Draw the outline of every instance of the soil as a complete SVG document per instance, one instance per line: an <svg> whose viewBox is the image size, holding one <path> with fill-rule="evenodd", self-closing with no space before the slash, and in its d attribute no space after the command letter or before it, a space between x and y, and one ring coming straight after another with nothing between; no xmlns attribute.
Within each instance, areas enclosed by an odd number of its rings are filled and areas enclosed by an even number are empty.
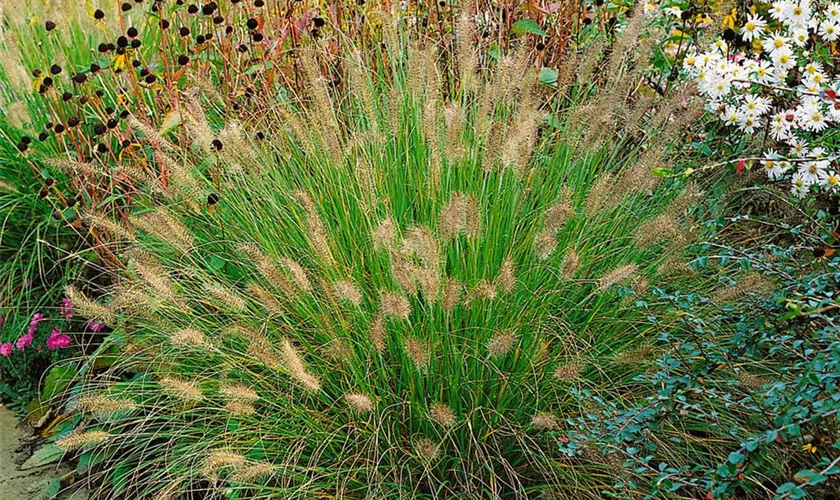
<svg viewBox="0 0 840 500"><path fill-rule="evenodd" d="M63 476L69 472L66 467L54 464L28 470L21 470L19 465L28 457L29 451L21 448L21 440L27 438L27 432L19 426L19 421L14 413L4 406L0 404L0 500L48 500L52 498L48 486L54 480Z"/></svg>

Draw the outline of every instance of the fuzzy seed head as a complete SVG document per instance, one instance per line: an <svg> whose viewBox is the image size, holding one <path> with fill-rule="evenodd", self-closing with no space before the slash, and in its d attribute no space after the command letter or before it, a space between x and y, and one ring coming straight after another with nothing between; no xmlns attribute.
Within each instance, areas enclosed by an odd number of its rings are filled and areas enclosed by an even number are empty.
<svg viewBox="0 0 840 500"><path fill-rule="evenodd" d="M370 412L373 408L373 401L366 395L358 393L345 394L344 398L350 408L357 413L365 413Z"/></svg>
<svg viewBox="0 0 840 500"><path fill-rule="evenodd" d="M426 438L422 438L414 441L413 446L415 452L420 459L425 462L432 462L439 456L439 445Z"/></svg>
<svg viewBox="0 0 840 500"><path fill-rule="evenodd" d="M559 380L574 380L578 378L584 367L582 364L574 363L569 363L567 364L562 364L557 366L554 371L554 376Z"/></svg>
<svg viewBox="0 0 840 500"><path fill-rule="evenodd" d="M550 413L546 412L542 412L535 415L532 419L531 424L535 427L540 430L554 430L559 427L559 423L557 417Z"/></svg>
<svg viewBox="0 0 840 500"><path fill-rule="evenodd" d="M199 401L204 398L203 397L201 390L192 383L184 380L172 377L165 377L160 379L159 383L163 391L167 394L186 403L191 403Z"/></svg>
<svg viewBox="0 0 840 500"><path fill-rule="evenodd" d="M434 403L429 410L429 415L430 419L442 426L448 428L453 426L456 422L456 418L455 414L450 407L442 403Z"/></svg>
<svg viewBox="0 0 840 500"><path fill-rule="evenodd" d="M56 440L55 444L60 448L66 451L72 451L80 449L90 445L97 444L106 441L112 437L108 432L102 431L76 431L63 438Z"/></svg>
<svg viewBox="0 0 840 500"><path fill-rule="evenodd" d="M513 332L507 331L506 332L498 333L488 342L487 347L490 356L495 357L503 356L512 350L516 344L517 337Z"/></svg>
<svg viewBox="0 0 840 500"><path fill-rule="evenodd" d="M597 288L599 292L604 292L613 286L623 282L633 277L638 270L638 266L634 264L628 264L626 265L622 265L615 268L608 272L599 279L598 282Z"/></svg>
<svg viewBox="0 0 840 500"><path fill-rule="evenodd" d="M495 280L495 285L502 293L511 293L514 289L516 283L515 266L512 259L508 258L503 261L500 271Z"/></svg>
<svg viewBox="0 0 840 500"><path fill-rule="evenodd" d="M385 291L380 291L380 309L383 314L393 318L405 320L409 318L411 311L410 305L407 299L402 295L397 293Z"/></svg>
<svg viewBox="0 0 840 500"><path fill-rule="evenodd" d="M443 304L445 312L451 312L459 304L461 297L462 284L457 279L450 278L445 282Z"/></svg>
<svg viewBox="0 0 840 500"><path fill-rule="evenodd" d="M336 296L356 306L360 305L362 301L362 297L361 292L357 286L351 282L346 280L342 280L334 283L333 290Z"/></svg>
<svg viewBox="0 0 840 500"><path fill-rule="evenodd" d="M222 386L219 391L221 396L226 399L233 401L250 402L259 399L259 395L252 389L242 385L231 384Z"/></svg>
<svg viewBox="0 0 840 500"><path fill-rule="evenodd" d="M300 356L290 340L284 339L282 343L283 363L285 367L291 375L302 387L308 391L315 392L320 390L321 386L320 382L317 377L307 371Z"/></svg>

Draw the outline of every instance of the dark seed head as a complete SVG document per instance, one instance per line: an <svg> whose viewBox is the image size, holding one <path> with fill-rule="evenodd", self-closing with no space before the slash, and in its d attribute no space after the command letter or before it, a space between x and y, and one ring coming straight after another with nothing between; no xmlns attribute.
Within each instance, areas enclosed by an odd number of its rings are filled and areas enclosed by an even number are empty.
<svg viewBox="0 0 840 500"><path fill-rule="evenodd" d="M219 195L215 193L210 193L207 198L207 203L210 205L214 205L218 203L219 201Z"/></svg>
<svg viewBox="0 0 840 500"><path fill-rule="evenodd" d="M107 129L105 125L99 122L97 122L94 126L93 128L95 135L101 135L105 133Z"/></svg>
<svg viewBox="0 0 840 500"><path fill-rule="evenodd" d="M83 73L80 72L75 74L72 79L75 83L79 84L83 84L87 79L87 75Z"/></svg>
<svg viewBox="0 0 840 500"><path fill-rule="evenodd" d="M183 66L189 63L189 57L186 55L183 54L178 56L178 61L179 65Z"/></svg>
<svg viewBox="0 0 840 500"><path fill-rule="evenodd" d="M68 118L68 126L71 127L75 127L79 125L80 121L78 117L76 117L72 116Z"/></svg>
<svg viewBox="0 0 840 500"><path fill-rule="evenodd" d="M17 144L17 148L20 152L24 152L27 151L28 147L28 144L25 144L21 142Z"/></svg>
<svg viewBox="0 0 840 500"><path fill-rule="evenodd" d="M215 11L216 10L216 6L215 4L211 2L212 3L206 4L202 7L202 14L208 16L212 15Z"/></svg>
<svg viewBox="0 0 840 500"><path fill-rule="evenodd" d="M315 27L320 28L324 26L325 25L325 21L323 18L319 17L315 17L313 20Z"/></svg>
<svg viewBox="0 0 840 500"><path fill-rule="evenodd" d="M131 47L135 49L139 48L142 44L141 40L137 39L135 39L131 41Z"/></svg>
<svg viewBox="0 0 840 500"><path fill-rule="evenodd" d="M62 67L56 64L53 64L50 68L50 72L52 75L56 75L60 74L62 71Z"/></svg>
<svg viewBox="0 0 840 500"><path fill-rule="evenodd" d="M124 12L126 12L132 9L132 5L130 3L126 2L121 5L121 10Z"/></svg>
<svg viewBox="0 0 840 500"><path fill-rule="evenodd" d="M21 143L26 144L31 144L32 141L30 137L26 136L22 136L20 140Z"/></svg>
<svg viewBox="0 0 840 500"><path fill-rule="evenodd" d="M258 26L258 22L255 18L251 18L247 20L246 25L249 29L253 30L257 28Z"/></svg>
<svg viewBox="0 0 840 500"><path fill-rule="evenodd" d="M95 93L95 95L99 98L103 97L104 95L104 91L100 89L98 89Z"/></svg>
<svg viewBox="0 0 840 500"><path fill-rule="evenodd" d="M205 43L205 39L204 35L198 35L196 38L196 43L200 45L204 43Z"/></svg>
<svg viewBox="0 0 840 500"><path fill-rule="evenodd" d="M127 47L129 43L128 39L124 36L120 36L117 40L117 45L118 47L123 48Z"/></svg>
<svg viewBox="0 0 840 500"><path fill-rule="evenodd" d="M42 73L42 71L41 70L36 68L32 72L32 76L36 78L38 78Z"/></svg>
<svg viewBox="0 0 840 500"><path fill-rule="evenodd" d="M49 191L46 187L39 192L39 198L43 199L47 197L49 195Z"/></svg>
<svg viewBox="0 0 840 500"><path fill-rule="evenodd" d="M45 132L41 132L38 137L39 141L41 141L42 142L47 140L48 138L48 134Z"/></svg>
<svg viewBox="0 0 840 500"><path fill-rule="evenodd" d="M64 92L62 95L62 99L64 102L68 102L69 101L73 98L73 94L69 92Z"/></svg>
<svg viewBox="0 0 840 500"><path fill-rule="evenodd" d="M145 77L145 81L147 84L151 84L155 83L156 79L156 76L153 74L151 74Z"/></svg>
<svg viewBox="0 0 840 500"><path fill-rule="evenodd" d="M97 151L101 154L103 154L107 153L108 149L107 145L103 143L99 143L97 146Z"/></svg>
<svg viewBox="0 0 840 500"><path fill-rule="evenodd" d="M539 51L543 51L545 49L545 45L541 42L538 42L536 45L536 49Z"/></svg>
<svg viewBox="0 0 840 500"><path fill-rule="evenodd" d="M53 186L55 182L55 180L51 178L46 178L45 181L44 180L46 186L49 187Z"/></svg>
<svg viewBox="0 0 840 500"><path fill-rule="evenodd" d="M167 19L162 19L159 23L159 27L164 30L168 29L170 26L170 21L166 20Z"/></svg>
<svg viewBox="0 0 840 500"><path fill-rule="evenodd" d="M213 18L213 23L217 25L222 24L224 21L225 20L223 16L217 16Z"/></svg>
<svg viewBox="0 0 840 500"><path fill-rule="evenodd" d="M47 31L51 31L55 29L56 28L56 24L54 22L50 21L46 21L45 23L45 27Z"/></svg>
<svg viewBox="0 0 840 500"><path fill-rule="evenodd" d="M254 42L261 42L264 38L263 34L258 32L257 33L253 33L252 38Z"/></svg>
<svg viewBox="0 0 840 500"><path fill-rule="evenodd" d="M55 220L57 221L62 219L63 217L60 211L54 211L52 215L54 219Z"/></svg>
<svg viewBox="0 0 840 500"><path fill-rule="evenodd" d="M813 254L815 258L819 258L823 257L826 253L826 249L823 247L817 247L813 249Z"/></svg>
<svg viewBox="0 0 840 500"><path fill-rule="evenodd" d="M136 37L138 36L138 32L137 28L134 27L130 27L127 31L127 35L132 38Z"/></svg>
<svg viewBox="0 0 840 500"><path fill-rule="evenodd" d="M80 104L85 105L89 100L89 96L85 95L82 95L79 100Z"/></svg>
<svg viewBox="0 0 840 500"><path fill-rule="evenodd" d="M237 49L240 53L244 53L248 51L248 46L244 44L240 44Z"/></svg>
<svg viewBox="0 0 840 500"><path fill-rule="evenodd" d="M56 134L60 134L64 132L65 131L65 127L64 125L59 123L55 125L54 130Z"/></svg>
<svg viewBox="0 0 840 500"><path fill-rule="evenodd" d="M197 6L193 4L189 6L187 10L189 14L196 14L199 10L198 6Z"/></svg>
<svg viewBox="0 0 840 500"><path fill-rule="evenodd" d="M121 146L124 148L125 148L129 147L131 143L130 140L126 139L125 139L121 142Z"/></svg>
<svg viewBox="0 0 840 500"><path fill-rule="evenodd" d="M104 19L105 15L105 14L101 9L97 9L94 14L94 18L97 20L101 20Z"/></svg>
<svg viewBox="0 0 840 500"><path fill-rule="evenodd" d="M265 139L265 135L264 133L260 131L261 132L257 132L256 136L258 140L263 140Z"/></svg>
<svg viewBox="0 0 840 500"><path fill-rule="evenodd" d="M221 151L223 149L223 145L221 141L218 139L213 139L211 142L211 146L213 150L217 151Z"/></svg>
<svg viewBox="0 0 840 500"><path fill-rule="evenodd" d="M109 129L112 129L118 126L118 122L116 119L112 118L107 121L107 125Z"/></svg>
<svg viewBox="0 0 840 500"><path fill-rule="evenodd" d="M121 119L126 119L128 118L130 114L128 110L122 110L119 115Z"/></svg>
<svg viewBox="0 0 840 500"><path fill-rule="evenodd" d="M182 38L183 37L189 36L190 32L189 28L187 27L181 27L179 30L179 34Z"/></svg>
<svg viewBox="0 0 840 500"><path fill-rule="evenodd" d="M98 47L98 51L101 53L105 53L109 51L109 47L108 44L104 43L100 43Z"/></svg>
<svg viewBox="0 0 840 500"><path fill-rule="evenodd" d="M258 8L260 8L264 6L265 5L264 0L255 0L254 2L254 6Z"/></svg>

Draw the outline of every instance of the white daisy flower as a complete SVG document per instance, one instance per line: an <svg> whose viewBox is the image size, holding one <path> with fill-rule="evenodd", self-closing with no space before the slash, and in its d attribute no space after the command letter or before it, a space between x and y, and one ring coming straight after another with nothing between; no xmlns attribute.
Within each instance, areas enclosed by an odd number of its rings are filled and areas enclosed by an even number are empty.
<svg viewBox="0 0 840 500"><path fill-rule="evenodd" d="M772 52L771 59L776 67L788 70L796 65L796 61L792 51L789 47L783 47L785 48L778 49Z"/></svg>
<svg viewBox="0 0 840 500"><path fill-rule="evenodd" d="M778 154L773 150L768 150L764 155L766 159L761 161L761 163L769 179L774 180L780 180L784 175L784 171Z"/></svg>
<svg viewBox="0 0 840 500"><path fill-rule="evenodd" d="M791 8L791 3L783 0L779 1L773 2L771 7L769 11L771 18L777 21L783 21L787 15L787 11Z"/></svg>
<svg viewBox="0 0 840 500"><path fill-rule="evenodd" d="M750 14L741 31L743 40L750 42L754 39L758 37L764 32L767 25L766 21L761 16Z"/></svg>
<svg viewBox="0 0 840 500"><path fill-rule="evenodd" d="M785 20L787 24L795 25L799 24L802 25L806 25L811 16L811 9L807 1L808 0L804 0L797 3L791 4L786 13Z"/></svg>
<svg viewBox="0 0 840 500"><path fill-rule="evenodd" d="M810 185L804 181L799 172L795 172L793 176L791 183L791 192L798 198L804 198L808 193Z"/></svg>
<svg viewBox="0 0 840 500"><path fill-rule="evenodd" d="M727 105L725 111L721 114L720 119L728 125L733 126L738 126L744 117L742 112L737 106Z"/></svg>
<svg viewBox="0 0 840 500"><path fill-rule="evenodd" d="M840 3L834 2L826 6L825 10L825 14L827 17L827 21L835 23L840 22Z"/></svg>
<svg viewBox="0 0 840 500"><path fill-rule="evenodd" d="M805 47L809 39L809 35L807 29L803 28L797 28L792 31L792 40L794 44L799 47Z"/></svg>
<svg viewBox="0 0 840 500"><path fill-rule="evenodd" d="M836 22L821 22L819 33L823 40L831 42L836 41L840 35L840 25Z"/></svg>
<svg viewBox="0 0 840 500"><path fill-rule="evenodd" d="M840 175L836 172L825 172L823 177L821 179L821 183L825 189L832 191L837 191L840 187Z"/></svg>
<svg viewBox="0 0 840 500"><path fill-rule="evenodd" d="M780 33L774 33L763 40L762 47L765 52L772 53L779 50L785 49L789 49L790 39L781 35Z"/></svg>
<svg viewBox="0 0 840 500"><path fill-rule="evenodd" d="M768 99L752 94L745 95L745 101L743 106L745 113L752 114L755 116L761 116L769 112L771 101Z"/></svg>
<svg viewBox="0 0 840 500"><path fill-rule="evenodd" d="M756 129L760 127L760 123L758 118L748 115L742 114L742 118L738 125L740 130L746 133L754 133Z"/></svg>
<svg viewBox="0 0 840 500"><path fill-rule="evenodd" d="M817 162L803 162L796 172L800 174L802 179L809 185L818 184L825 173L824 169L820 168Z"/></svg>

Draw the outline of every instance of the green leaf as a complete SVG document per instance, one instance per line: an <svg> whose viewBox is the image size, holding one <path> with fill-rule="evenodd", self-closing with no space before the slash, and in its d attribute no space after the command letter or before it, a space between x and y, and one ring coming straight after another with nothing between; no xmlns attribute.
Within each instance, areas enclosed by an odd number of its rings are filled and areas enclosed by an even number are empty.
<svg viewBox="0 0 840 500"><path fill-rule="evenodd" d="M511 31L515 34L528 33L540 36L548 36L546 32L532 19L522 19L514 23Z"/></svg>
<svg viewBox="0 0 840 500"><path fill-rule="evenodd" d="M64 390L71 382L77 373L76 368L71 365L57 365L52 368L47 376L42 394L41 396L43 400L48 400L56 396Z"/></svg>
<svg viewBox="0 0 840 500"><path fill-rule="evenodd" d="M556 86L558 78L558 71L554 69L546 67L541 67L539 74L539 80L542 84L550 86Z"/></svg>
<svg viewBox="0 0 840 500"><path fill-rule="evenodd" d="M64 454L64 450L59 447L54 443L47 443L36 450L21 466L21 470L33 469L57 462Z"/></svg>

